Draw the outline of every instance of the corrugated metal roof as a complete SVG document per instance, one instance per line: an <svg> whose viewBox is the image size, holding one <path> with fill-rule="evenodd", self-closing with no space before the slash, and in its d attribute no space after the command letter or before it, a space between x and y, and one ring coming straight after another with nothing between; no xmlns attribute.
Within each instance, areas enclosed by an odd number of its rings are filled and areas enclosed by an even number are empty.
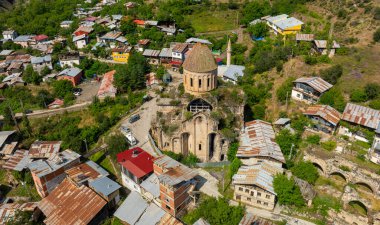
<svg viewBox="0 0 380 225"><path fill-rule="evenodd" d="M255 120L250 122L245 123L245 126L242 132L240 139L240 145L237 153L237 157L269 157L274 159L280 162L285 163L284 157L279 146L275 141L275 134L271 124L267 122L259 120Z"/></svg>
<svg viewBox="0 0 380 225"><path fill-rule="evenodd" d="M48 158L55 154L57 154L60 150L60 148L62 141L35 141L31 146L29 150L30 159L31 158Z"/></svg>
<svg viewBox="0 0 380 225"><path fill-rule="evenodd" d="M100 193L104 195L104 196L108 196L114 192L121 188L121 186L117 183L109 178L104 176L105 177L101 177L89 182L89 186L98 193Z"/></svg>
<svg viewBox="0 0 380 225"><path fill-rule="evenodd" d="M298 34L297 32L296 36L296 40L299 41L313 41L315 36L314 34Z"/></svg>
<svg viewBox="0 0 380 225"><path fill-rule="evenodd" d="M15 215L18 210L23 211L34 211L38 204L37 202L28 202L26 203L21 203L23 204L15 203L11 203L1 204L0 207L0 224L7 224L10 220L14 218Z"/></svg>
<svg viewBox="0 0 380 225"><path fill-rule="evenodd" d="M74 77L81 73L82 71L83 70L75 67L71 68L68 68L62 71L57 75L62 76L62 75L66 76L69 76Z"/></svg>
<svg viewBox="0 0 380 225"><path fill-rule="evenodd" d="M314 106L309 106L303 114L308 115L318 116L322 118L332 124L336 126L339 122L341 117L342 117L341 113L340 113L336 110L330 106L326 105L312 105Z"/></svg>
<svg viewBox="0 0 380 225"><path fill-rule="evenodd" d="M326 49L327 47L327 40L314 40L314 42L317 48Z"/></svg>
<svg viewBox="0 0 380 225"><path fill-rule="evenodd" d="M195 177L198 173L196 171L180 163L166 155L161 155L163 156L160 156L154 160L154 164L159 167L163 170L163 174L158 175L159 182L171 186L173 186L182 182L188 181Z"/></svg>
<svg viewBox="0 0 380 225"><path fill-rule="evenodd" d="M116 70L112 70L104 74L97 94L100 97L107 97L105 96L115 97L117 90L113 85L114 75L116 72Z"/></svg>
<svg viewBox="0 0 380 225"><path fill-rule="evenodd" d="M277 167L276 164L266 163L268 162L262 162L261 164L257 164L252 166L244 166L240 167L238 171L233 177L233 184L252 185L254 185L259 187L274 194L277 194L274 192L273 183L274 175L278 174L283 172L283 169L281 167Z"/></svg>
<svg viewBox="0 0 380 225"><path fill-rule="evenodd" d="M142 149L138 147L133 148L117 154L117 162L131 173L138 178L140 178L149 174L153 172L153 161L154 157Z"/></svg>
<svg viewBox="0 0 380 225"><path fill-rule="evenodd" d="M203 218L199 218L195 223L192 224L195 225L210 225L210 223L209 223L205 220Z"/></svg>
<svg viewBox="0 0 380 225"><path fill-rule="evenodd" d="M32 56L31 59L31 63L34 64L38 64L46 62L51 62L52 58L51 59L51 55L47 55L40 57L36 57Z"/></svg>
<svg viewBox="0 0 380 225"><path fill-rule="evenodd" d="M8 138L10 136L16 132L15 130L13 131L0 131L0 147L3 146L3 145Z"/></svg>
<svg viewBox="0 0 380 225"><path fill-rule="evenodd" d="M310 86L316 90L321 93L325 92L334 86L331 84L319 77L301 77L294 81L294 83L304 83Z"/></svg>
<svg viewBox="0 0 380 225"><path fill-rule="evenodd" d="M238 78L244 76L244 74L245 66L235 65L228 65L230 66L224 65L220 65L222 66L218 66L218 76L222 76L236 82Z"/></svg>
<svg viewBox="0 0 380 225"><path fill-rule="evenodd" d="M287 18L283 20L275 21L274 24L282 30L284 30L297 26L305 24L301 21L293 17L289 17L291 18Z"/></svg>
<svg viewBox="0 0 380 225"><path fill-rule="evenodd" d="M157 175L153 173L152 175L151 175L145 180L141 183L141 187L147 192L151 193L152 194L154 198L158 198L160 196L159 181Z"/></svg>
<svg viewBox="0 0 380 225"><path fill-rule="evenodd" d="M178 43L172 48L172 52L174 52L183 53L186 49L187 51L188 45L187 43Z"/></svg>
<svg viewBox="0 0 380 225"><path fill-rule="evenodd" d="M246 213L242 219L239 223L239 225L272 225L275 223L271 223L273 222L261 218L254 215L250 213Z"/></svg>
<svg viewBox="0 0 380 225"><path fill-rule="evenodd" d="M168 213L166 213L156 225L183 225L183 223L178 220L174 217Z"/></svg>
<svg viewBox="0 0 380 225"><path fill-rule="evenodd" d="M166 213L165 211L155 204L153 203L151 203L146 209L138 221L135 225L156 225Z"/></svg>
<svg viewBox="0 0 380 225"><path fill-rule="evenodd" d="M376 129L379 127L380 119L380 112L379 110L375 110L367 107L358 105L351 103L347 103L347 104L343 113L342 118L344 120L350 122L367 127L372 129Z"/></svg>
<svg viewBox="0 0 380 225"><path fill-rule="evenodd" d="M96 166L100 167L95 163L91 161L88 161L88 162L80 164L65 171L69 178L78 184L82 184L84 182L89 180L93 180L103 176L107 176L109 172L103 173L105 172L101 171L105 169L99 168L100 170L94 168L94 165L90 164L91 162L95 164Z"/></svg>
<svg viewBox="0 0 380 225"><path fill-rule="evenodd" d="M85 34L81 34L83 35L76 36L73 38L73 42L79 41L80 40L88 38L87 37L87 35Z"/></svg>
<svg viewBox="0 0 380 225"><path fill-rule="evenodd" d="M26 42L31 41L31 39L35 36L33 35L21 35L17 37L12 41L17 42Z"/></svg>
<svg viewBox="0 0 380 225"><path fill-rule="evenodd" d="M132 191L121 205L116 211L114 214L114 216L125 222L129 224L135 224L139 219L144 212L147 207L148 207L148 203L139 195L139 193Z"/></svg>
<svg viewBox="0 0 380 225"><path fill-rule="evenodd" d="M191 37L193 38L189 38L184 42L189 43L198 43L207 44L211 45L212 44L209 40L197 38Z"/></svg>
<svg viewBox="0 0 380 225"><path fill-rule="evenodd" d="M88 224L101 210L106 205L106 201L85 185L78 186L73 182L67 179L65 179L62 183L57 186L52 192L39 203L39 207L46 217L44 221L46 225L60 225L64 224L67 225Z"/></svg>
<svg viewBox="0 0 380 225"><path fill-rule="evenodd" d="M163 48L160 53L159 56L160 57L166 57L164 58L172 57L172 49L170 48Z"/></svg>
<svg viewBox="0 0 380 225"><path fill-rule="evenodd" d="M288 118L279 118L278 120L273 123L276 125L284 125L289 122L292 121Z"/></svg>
<svg viewBox="0 0 380 225"><path fill-rule="evenodd" d="M285 19L289 16L286 14L280 14L282 15L273 16L265 18L265 20L270 21L268 22L274 23L276 21Z"/></svg>
<svg viewBox="0 0 380 225"><path fill-rule="evenodd" d="M143 56L148 57L158 57L160 53L160 50L146 49L145 49L143 53Z"/></svg>
<svg viewBox="0 0 380 225"><path fill-rule="evenodd" d="M118 32L112 31L113 32L109 32L105 34L105 35L101 37L101 39L108 40L116 40L116 38L118 38L121 34L122 36L122 32Z"/></svg>
<svg viewBox="0 0 380 225"><path fill-rule="evenodd" d="M32 161L29 156L29 151L25 150L16 150L16 151L6 162L2 167L5 169L9 169L18 171L22 171L24 169L28 167L28 166Z"/></svg>

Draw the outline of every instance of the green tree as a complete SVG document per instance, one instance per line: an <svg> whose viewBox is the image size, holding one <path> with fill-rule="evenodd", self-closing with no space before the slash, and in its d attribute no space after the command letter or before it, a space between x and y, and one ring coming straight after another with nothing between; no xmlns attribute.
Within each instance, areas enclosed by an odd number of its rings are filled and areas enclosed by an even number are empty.
<svg viewBox="0 0 380 225"><path fill-rule="evenodd" d="M123 20L120 25L120 30L125 34L132 34L136 32L137 27L135 23L134 24L133 20L126 20L128 21Z"/></svg>
<svg viewBox="0 0 380 225"><path fill-rule="evenodd" d="M346 104L345 100L341 92L338 88L334 87L328 91L321 96L320 99L320 103L322 104L329 105L334 108L341 112L343 112Z"/></svg>
<svg viewBox="0 0 380 225"><path fill-rule="evenodd" d="M263 37L267 36L267 35L269 31L268 25L262 22L261 23L257 23L253 25L248 26L247 31L255 37Z"/></svg>
<svg viewBox="0 0 380 225"><path fill-rule="evenodd" d="M40 74L41 76L45 76L51 73L51 70L46 66L41 70Z"/></svg>
<svg viewBox="0 0 380 225"><path fill-rule="evenodd" d="M23 78L26 83L32 83L38 85L42 81L42 77L35 71L33 69L32 65L28 65L25 70L24 75L23 73Z"/></svg>
<svg viewBox="0 0 380 225"><path fill-rule="evenodd" d="M292 152L292 156L295 155L297 146L299 141L297 135L293 134L292 135L288 129L282 129L278 134L275 139L276 143L280 146L282 152L286 158L291 154L291 150Z"/></svg>
<svg viewBox="0 0 380 225"><path fill-rule="evenodd" d="M73 86L71 82L67 80L58 80L52 83L53 91L53 92L56 97L63 98L68 94L72 94L73 88Z"/></svg>
<svg viewBox="0 0 380 225"><path fill-rule="evenodd" d="M366 84L365 88L365 92L369 100L375 99L375 98L379 96L380 90L380 86L378 84L374 83L368 83L370 84Z"/></svg>
<svg viewBox="0 0 380 225"><path fill-rule="evenodd" d="M286 100L287 98L289 102L289 100L291 93L293 85L293 81L296 80L292 77L290 77L283 83L281 85L277 90L276 92L277 98L279 102L284 103Z"/></svg>
<svg viewBox="0 0 380 225"><path fill-rule="evenodd" d="M335 65L331 67L320 71L321 78L328 82L334 85L335 84L337 83L338 79L342 76L343 72L343 67L340 65Z"/></svg>
<svg viewBox="0 0 380 225"><path fill-rule="evenodd" d="M293 167L291 169L293 175L301 179L306 181L311 184L314 184L317 179L318 179L319 175L317 168L310 162L309 161L307 162L302 161L298 163Z"/></svg>
<svg viewBox="0 0 380 225"><path fill-rule="evenodd" d="M187 224L192 224L196 222L199 218L203 218L211 224L224 225L238 225L244 214L244 208L241 206L231 206L228 200L223 198L218 198L218 199L211 197L205 197L205 199L201 202L197 208L187 214L183 217L183 221Z"/></svg>
<svg viewBox="0 0 380 225"><path fill-rule="evenodd" d="M241 21L243 24L247 25L252 21L256 19L259 19L264 16L272 14L271 13L271 7L269 1L262 1L254 0L256 1L249 2L243 6L243 17Z"/></svg>
<svg viewBox="0 0 380 225"><path fill-rule="evenodd" d="M306 138L306 141L311 144L318 145L320 143L320 139L321 139L319 135L315 134L317 135L311 135Z"/></svg>
<svg viewBox="0 0 380 225"><path fill-rule="evenodd" d="M374 32L373 36L373 40L376 42L380 42L380 28L379 28Z"/></svg>
<svg viewBox="0 0 380 225"><path fill-rule="evenodd" d="M117 154L128 149L129 147L129 145L124 136L125 135L119 134L115 134L110 136L106 139L106 142L108 151L113 158L115 158Z"/></svg>
<svg viewBox="0 0 380 225"><path fill-rule="evenodd" d="M286 176L287 175L279 174L274 177L273 184L274 190L277 195L278 201L281 205L287 205L299 207L303 206L305 203L300 190L298 186L296 184L293 178L288 179Z"/></svg>
<svg viewBox="0 0 380 225"><path fill-rule="evenodd" d="M236 174L242 164L241 160L239 158L235 158L231 163L229 169L229 177L232 178L234 174Z"/></svg>
<svg viewBox="0 0 380 225"><path fill-rule="evenodd" d="M149 71L149 66L144 56L139 53L133 53L129 58L127 66L120 66L116 68L116 73L114 77L114 84L121 92L125 92L129 89L133 91L134 90L145 88L145 76Z"/></svg>
<svg viewBox="0 0 380 225"><path fill-rule="evenodd" d="M227 157L230 162L232 162L236 157L237 152L239 147L239 143L238 142L234 142L230 144L227 154Z"/></svg>
<svg viewBox="0 0 380 225"><path fill-rule="evenodd" d="M376 99L371 101L370 100L369 107L370 107L377 110L380 110L380 99Z"/></svg>

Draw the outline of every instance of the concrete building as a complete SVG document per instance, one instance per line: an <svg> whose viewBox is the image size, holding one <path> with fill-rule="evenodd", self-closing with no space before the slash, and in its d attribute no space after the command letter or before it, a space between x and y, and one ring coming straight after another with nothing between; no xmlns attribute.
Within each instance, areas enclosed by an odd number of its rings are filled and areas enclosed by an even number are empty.
<svg viewBox="0 0 380 225"><path fill-rule="evenodd" d="M188 44L186 43L176 43L170 48L171 50L171 56L172 58L170 63L174 71L178 71L185 59L185 55L187 52L189 48Z"/></svg>
<svg viewBox="0 0 380 225"><path fill-rule="evenodd" d="M36 57L32 56L31 59L31 63L35 71L40 72L46 67L50 69L51 70L53 69L52 62L52 60L51 55L47 55L40 57Z"/></svg>
<svg viewBox="0 0 380 225"><path fill-rule="evenodd" d="M80 59L79 52L69 52L69 53L62 55L59 56L59 63L61 67L63 67L67 66L71 68L79 65L80 63Z"/></svg>
<svg viewBox="0 0 380 225"><path fill-rule="evenodd" d="M12 30L7 30L2 32L3 38L3 39L8 40L12 40L12 41L18 36L16 31Z"/></svg>
<svg viewBox="0 0 380 225"><path fill-rule="evenodd" d="M272 16L265 18L266 21L268 26L273 30L275 34L287 35L290 34L295 34L301 31L303 23L303 22L293 17L289 17L289 16L285 14L281 14L283 15Z"/></svg>
<svg viewBox="0 0 380 225"><path fill-rule="evenodd" d="M212 53L209 48L205 45L198 43L190 50L188 55L183 64L184 75L183 76L183 81L184 87L186 92L195 95L200 95L208 92L217 88L217 65Z"/></svg>
<svg viewBox="0 0 380 225"><path fill-rule="evenodd" d="M160 192L161 208L172 215L172 216L177 217L180 212L187 207L191 200L191 193L196 186L196 180L194 179L197 174L197 172L184 165L165 155L162 155L154 160L154 172L158 177L160 185Z"/></svg>
<svg viewBox="0 0 380 225"><path fill-rule="evenodd" d="M339 122L342 115L336 110L330 106L326 105L312 105L314 106L309 106L303 114L313 121L314 125L313 124L313 129L324 132L330 134L332 134L335 130L338 125Z"/></svg>
<svg viewBox="0 0 380 225"><path fill-rule="evenodd" d="M116 62L120 62L127 63L129 58L132 47L128 46L130 47L124 46L126 47L116 48L112 49L112 59Z"/></svg>
<svg viewBox="0 0 380 225"><path fill-rule="evenodd" d="M246 122L241 132L240 137L240 144L236 156L241 159L244 165L254 165L263 161L267 161L281 168L282 164L285 164L285 159L278 144L275 141L275 134L273 128L271 124L267 122L259 120L253 120L255 121Z"/></svg>
<svg viewBox="0 0 380 225"><path fill-rule="evenodd" d="M329 90L333 85L323 80L322 78L318 77L301 77L294 81L293 84L294 84L291 95L292 99L299 101L302 101L308 103L308 104L317 103L322 94Z"/></svg>
<svg viewBox="0 0 380 225"><path fill-rule="evenodd" d="M274 164L267 162L262 162L256 165L248 166L242 166L238 171L233 177L234 193L234 199L245 204L270 210L274 209L276 201L276 194L273 187L273 180L275 175L283 172L283 169L276 164Z"/></svg>
<svg viewBox="0 0 380 225"><path fill-rule="evenodd" d="M58 74L58 80L69 80L71 83L72 81L73 86L75 86L79 84L81 80L83 72L81 69L75 67L73 68L69 68L62 71Z"/></svg>
<svg viewBox="0 0 380 225"><path fill-rule="evenodd" d="M80 155L70 150L65 150L65 151L58 153L46 160L40 159L32 162L28 166L31 172L34 182L37 191L41 197L45 197L55 189L64 179L66 175L64 171L80 163Z"/></svg>
<svg viewBox="0 0 380 225"><path fill-rule="evenodd" d="M123 186L127 187L129 190L134 191L141 193L141 189L140 184L146 179L153 173L153 161L154 157L139 147L136 147L117 154L117 161L121 167L121 172L122 182Z"/></svg>
<svg viewBox="0 0 380 225"><path fill-rule="evenodd" d="M78 49L81 49L85 47L86 45L87 47L88 40L88 36L85 34L81 34L83 35L80 35L73 37L73 41L75 45Z"/></svg>

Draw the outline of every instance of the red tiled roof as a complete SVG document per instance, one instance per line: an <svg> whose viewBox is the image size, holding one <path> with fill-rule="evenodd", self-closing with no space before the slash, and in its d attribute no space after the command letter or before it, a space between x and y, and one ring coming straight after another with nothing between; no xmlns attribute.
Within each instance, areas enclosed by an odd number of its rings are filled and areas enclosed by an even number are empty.
<svg viewBox="0 0 380 225"><path fill-rule="evenodd" d="M117 154L117 162L134 175L138 178L140 178L148 174L153 172L153 156L146 152L142 149L138 147L134 147L136 148L133 148Z"/></svg>
<svg viewBox="0 0 380 225"><path fill-rule="evenodd" d="M141 45L145 45L149 43L151 41L148 39L142 39L137 42Z"/></svg>
<svg viewBox="0 0 380 225"><path fill-rule="evenodd" d="M33 38L37 41L41 41L49 39L47 38L49 37L43 34L39 35L38 35Z"/></svg>
<svg viewBox="0 0 380 225"><path fill-rule="evenodd" d="M144 20L140 20L136 19L137 20L133 20L134 23L138 25L145 25L145 21Z"/></svg>

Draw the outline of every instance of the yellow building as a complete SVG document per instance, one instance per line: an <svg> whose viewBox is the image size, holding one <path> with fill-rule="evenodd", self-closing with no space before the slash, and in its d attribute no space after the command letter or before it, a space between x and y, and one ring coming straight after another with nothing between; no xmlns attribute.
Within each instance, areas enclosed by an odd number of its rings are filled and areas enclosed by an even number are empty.
<svg viewBox="0 0 380 225"><path fill-rule="evenodd" d="M112 57L113 61L118 62L122 62L127 63L129 58L130 54L132 48L130 47L125 47L121 48L116 48L112 49Z"/></svg>
<svg viewBox="0 0 380 225"><path fill-rule="evenodd" d="M275 34L287 35L291 34L295 34L301 31L303 23L303 22L293 17L288 17L288 15L284 14L276 16L266 18L267 25L274 30Z"/></svg>

